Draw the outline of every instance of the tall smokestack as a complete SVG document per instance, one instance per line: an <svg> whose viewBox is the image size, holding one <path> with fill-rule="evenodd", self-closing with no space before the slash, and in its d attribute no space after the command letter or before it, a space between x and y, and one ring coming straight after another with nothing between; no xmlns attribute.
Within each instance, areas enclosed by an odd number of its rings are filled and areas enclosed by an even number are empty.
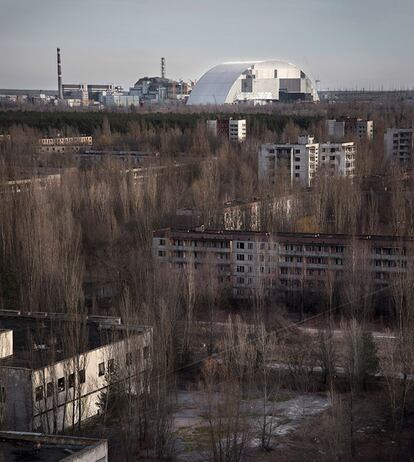
<svg viewBox="0 0 414 462"><path fill-rule="evenodd" d="M162 57L161 60L161 76L164 80L166 76L166 62L164 57Z"/></svg>
<svg viewBox="0 0 414 462"><path fill-rule="evenodd" d="M58 96L61 101L63 98L62 76L61 69L61 61L60 48L57 48L57 64L58 84Z"/></svg>

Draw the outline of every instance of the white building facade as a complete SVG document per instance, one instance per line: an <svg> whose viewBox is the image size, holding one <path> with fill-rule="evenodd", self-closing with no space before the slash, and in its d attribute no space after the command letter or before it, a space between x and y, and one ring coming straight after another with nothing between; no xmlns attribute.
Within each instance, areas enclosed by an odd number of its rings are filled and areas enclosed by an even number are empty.
<svg viewBox="0 0 414 462"><path fill-rule="evenodd" d="M313 137L309 136L299 136L297 144L265 144L260 147L258 158L258 167L259 181L266 182L270 185L276 184L278 180L282 178L289 179L291 183L298 182L303 185L309 187L316 176L318 171L323 167L323 171L327 173L331 176L337 175L339 176L354 177L356 148L354 142L342 143L315 143Z"/></svg>
<svg viewBox="0 0 414 462"><path fill-rule="evenodd" d="M229 141L238 142L242 142L246 140L246 120L244 119L230 119L229 122Z"/></svg>
<svg viewBox="0 0 414 462"><path fill-rule="evenodd" d="M355 161L356 147L354 142L348 142L344 143L323 143L319 145L319 168L330 176L341 176L350 178L354 178L355 166Z"/></svg>
<svg viewBox="0 0 414 462"><path fill-rule="evenodd" d="M297 65L279 60L266 60L264 61L238 62L223 63L212 68L199 79L192 91L187 102L190 105L213 105L246 103L253 104L263 104L280 101L319 101L315 85L309 77Z"/></svg>
<svg viewBox="0 0 414 462"><path fill-rule="evenodd" d="M50 433L60 432L99 413L99 401L102 393L108 385L108 375L115 371L122 370L117 379L125 381L132 376L140 376L143 380L150 367L152 329L141 326L131 329L128 335L118 318L102 319L88 322L96 324L92 327L103 334L101 339L93 343L93 348L87 348L77 355L68 357L53 337L48 337L48 343L33 344L28 340L17 337L28 334L17 327L14 333L14 340L18 347L7 357L0 359L0 393L3 409L3 426L9 429L23 431L38 431ZM24 325L32 322L28 316L0 311L0 325ZM36 326L27 328L32 338L38 338L38 325L48 319L48 314L35 313Z"/></svg>

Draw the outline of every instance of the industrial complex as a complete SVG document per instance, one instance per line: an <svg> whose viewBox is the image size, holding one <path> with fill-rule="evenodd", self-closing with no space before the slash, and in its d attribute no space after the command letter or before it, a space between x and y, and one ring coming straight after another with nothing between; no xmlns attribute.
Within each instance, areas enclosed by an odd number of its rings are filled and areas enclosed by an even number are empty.
<svg viewBox="0 0 414 462"><path fill-rule="evenodd" d="M188 100L188 104L195 105L215 104L215 105L247 102L257 104L264 104L277 101L318 101L318 95L314 84L308 76L297 66L287 62L274 60L225 63L216 66L205 73L197 83Z"/></svg>

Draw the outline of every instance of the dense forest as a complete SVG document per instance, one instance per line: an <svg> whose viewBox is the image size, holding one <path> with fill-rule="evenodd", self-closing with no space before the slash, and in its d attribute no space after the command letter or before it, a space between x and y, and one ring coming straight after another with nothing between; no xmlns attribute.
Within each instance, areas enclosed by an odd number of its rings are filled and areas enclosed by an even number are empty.
<svg viewBox="0 0 414 462"><path fill-rule="evenodd" d="M0 133L10 134L11 139L0 143L0 308L80 314L88 313L113 315L154 327L153 364L146 395L139 403L112 384L110 406L108 396L103 396L104 411L93 426L82 425L77 431L108 436L113 452L121 451L123 460L158 460L177 457L177 440L184 438L173 426L178 391L184 384L202 393L205 424L191 441L191 446L214 462L233 462L252 457L262 460L408 460L414 449L413 420L414 329L412 312L413 274L397 281L386 295L376 295L371 282L361 269L350 274L345 283L334 295L330 286L306 305L304 322L297 323L299 299L268 298L261 293L243 303L221 293L208 269L198 282L191 271L173 272L162 269L152 257L152 230L181 225L178 209L194 210L205 227L221 227L225 202L293 198L294 210L289 216L267 207L261 220L263 232L287 231L320 233L414 235L414 191L411 170L394 165L384 157L383 134L387 127L413 125L414 107L399 103L384 105L343 105L295 108L290 115L264 110L240 112L68 112L0 111ZM372 118L376 128L373 142L358 142L355 179L318 177L310 189L289 183L282 177L272 188L257 181L257 152L263 142L294 142L303 131L327 141L325 119L346 114ZM92 134L95 149L111 150L122 149L148 153L151 158L138 181L132 173L132 167L108 155L100 162L83 166L73 154L38 154L37 139L57 135ZM286 436L281 446L274 436L284 423L273 417L278 401L313 393L325 397L328 409L313 419L307 415L292 442ZM248 129L247 142L239 144L209 134L204 123L209 117L246 117ZM41 188L33 181L18 193L7 188L8 182L59 173L59 181ZM318 329L315 336L301 328L302 324ZM146 167L164 167L155 174L146 173ZM389 336L375 336L376 331L388 332Z"/></svg>

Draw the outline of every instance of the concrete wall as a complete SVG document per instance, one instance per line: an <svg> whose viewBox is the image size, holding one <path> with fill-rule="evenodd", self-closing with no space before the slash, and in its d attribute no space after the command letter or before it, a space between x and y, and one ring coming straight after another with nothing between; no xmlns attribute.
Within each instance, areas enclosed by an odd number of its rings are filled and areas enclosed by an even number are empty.
<svg viewBox="0 0 414 462"><path fill-rule="evenodd" d="M56 446L60 448L73 448L71 447L81 448L80 450L63 458L58 460L62 462L108 462L108 448L107 441L87 438L67 436L52 435L48 435L36 433L7 431L2 431L0 434L0 439L13 444L25 443L24 444L30 443L34 446L39 443L41 447L45 446L45 451Z"/></svg>
<svg viewBox="0 0 414 462"><path fill-rule="evenodd" d="M5 358L12 355L13 353L13 331L11 330L0 330L0 358Z"/></svg>
<svg viewBox="0 0 414 462"><path fill-rule="evenodd" d="M106 440L102 440L92 445L86 447L82 450L69 456L62 460L62 462L108 462L108 446Z"/></svg>
<svg viewBox="0 0 414 462"><path fill-rule="evenodd" d="M3 427L12 430L31 431L31 419L33 411L33 403L31 397L31 370L22 368L2 367L0 370L0 387L4 387L5 396L4 403L1 403L3 424Z"/></svg>

